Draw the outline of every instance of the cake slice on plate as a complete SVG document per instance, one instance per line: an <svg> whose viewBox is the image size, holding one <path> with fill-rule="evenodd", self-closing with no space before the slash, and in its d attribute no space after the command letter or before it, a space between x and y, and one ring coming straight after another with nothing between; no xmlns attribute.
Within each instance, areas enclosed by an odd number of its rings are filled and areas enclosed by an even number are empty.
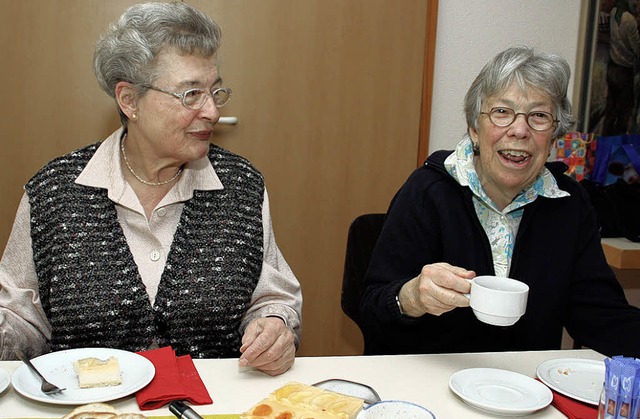
<svg viewBox="0 0 640 419"><path fill-rule="evenodd" d="M77 375L80 388L89 388L113 386L120 385L122 382L119 365L117 358L113 356L106 360L102 360L97 358L92 357L80 359L74 362L74 369Z"/></svg>

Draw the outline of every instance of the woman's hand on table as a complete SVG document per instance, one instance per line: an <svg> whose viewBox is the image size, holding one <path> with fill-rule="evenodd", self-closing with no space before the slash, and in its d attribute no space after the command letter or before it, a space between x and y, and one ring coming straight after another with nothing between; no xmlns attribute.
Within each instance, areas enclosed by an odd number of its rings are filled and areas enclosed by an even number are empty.
<svg viewBox="0 0 640 419"><path fill-rule="evenodd" d="M239 365L242 367L251 366L269 375L275 376L283 373L289 369L294 363L296 353L294 334L285 324L283 320L277 317L265 317L255 319L249 323L245 330L242 340L242 344L240 351L242 354L239 360Z"/></svg>
<svg viewBox="0 0 640 419"><path fill-rule="evenodd" d="M438 316L459 307L469 307L469 299L464 295L470 292L470 280L476 276L475 272L445 263L436 263L423 266L420 275L404 284L398 295L399 300L404 314L410 317L419 317L425 314L429 314Z"/></svg>

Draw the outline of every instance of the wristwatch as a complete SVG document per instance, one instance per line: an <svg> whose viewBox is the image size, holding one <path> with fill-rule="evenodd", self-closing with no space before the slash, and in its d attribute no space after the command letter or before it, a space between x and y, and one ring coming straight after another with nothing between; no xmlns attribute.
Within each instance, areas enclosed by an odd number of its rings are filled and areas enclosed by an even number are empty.
<svg viewBox="0 0 640 419"><path fill-rule="evenodd" d="M403 310L398 294L397 293L395 297L397 305L401 315L405 316L406 315L404 311Z"/></svg>

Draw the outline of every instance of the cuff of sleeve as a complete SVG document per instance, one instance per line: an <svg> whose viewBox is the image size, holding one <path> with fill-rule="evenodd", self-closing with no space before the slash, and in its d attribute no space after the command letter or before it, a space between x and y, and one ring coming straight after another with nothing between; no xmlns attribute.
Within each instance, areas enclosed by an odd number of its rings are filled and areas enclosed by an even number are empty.
<svg viewBox="0 0 640 419"><path fill-rule="evenodd" d="M275 305L270 305L260 310L259 315L261 317L277 317L282 319L287 327L290 327L289 314L287 308L282 307Z"/></svg>
<svg viewBox="0 0 640 419"><path fill-rule="evenodd" d="M417 321L417 319L406 315L403 310L398 297L400 290L404 284L408 280L397 284L389 289L385 297L387 302L387 307L388 307L391 319L403 323L409 323Z"/></svg>
<svg viewBox="0 0 640 419"><path fill-rule="evenodd" d="M285 326L289 327L286 317L283 316L279 314L267 314L262 317L273 317L281 319L284 322Z"/></svg>
<svg viewBox="0 0 640 419"><path fill-rule="evenodd" d="M296 317L292 317L292 310L290 307L277 305L270 305L259 310L256 317L276 317L282 319L286 327L290 329L293 333L295 337L295 343L296 349L299 348L300 340L300 332L299 327L293 327L297 324L300 324Z"/></svg>

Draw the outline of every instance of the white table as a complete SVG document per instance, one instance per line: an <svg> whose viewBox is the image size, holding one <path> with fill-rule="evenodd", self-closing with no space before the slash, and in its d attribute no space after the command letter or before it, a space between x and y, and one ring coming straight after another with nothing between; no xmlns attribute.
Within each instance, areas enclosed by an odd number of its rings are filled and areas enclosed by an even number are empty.
<svg viewBox="0 0 640 419"><path fill-rule="evenodd" d="M195 360L195 364L214 402L211 406L197 406L193 409L202 414L218 414L241 413L282 385L290 381L297 381L310 384L332 378L340 378L368 384L378 392L382 399L399 399L417 403L430 409L438 419L453 418L488 418L493 417L469 406L451 392L448 386L449 377L458 370L475 367L503 368L534 377L536 366L542 361L558 358L584 358L602 360L605 356L590 350L565 350L558 351L420 355L388 356L303 357L297 359L293 368L281 376L270 377L256 371L238 372L237 359ZM51 405L32 401L21 396L11 386L0 395L0 418L60 418L74 407ZM111 403L123 412L139 412L134 396ZM566 418L558 411L550 406L527 418ZM0 367L11 373L21 364L16 361L1 361ZM172 416L166 407L158 410L141 412L149 416Z"/></svg>

